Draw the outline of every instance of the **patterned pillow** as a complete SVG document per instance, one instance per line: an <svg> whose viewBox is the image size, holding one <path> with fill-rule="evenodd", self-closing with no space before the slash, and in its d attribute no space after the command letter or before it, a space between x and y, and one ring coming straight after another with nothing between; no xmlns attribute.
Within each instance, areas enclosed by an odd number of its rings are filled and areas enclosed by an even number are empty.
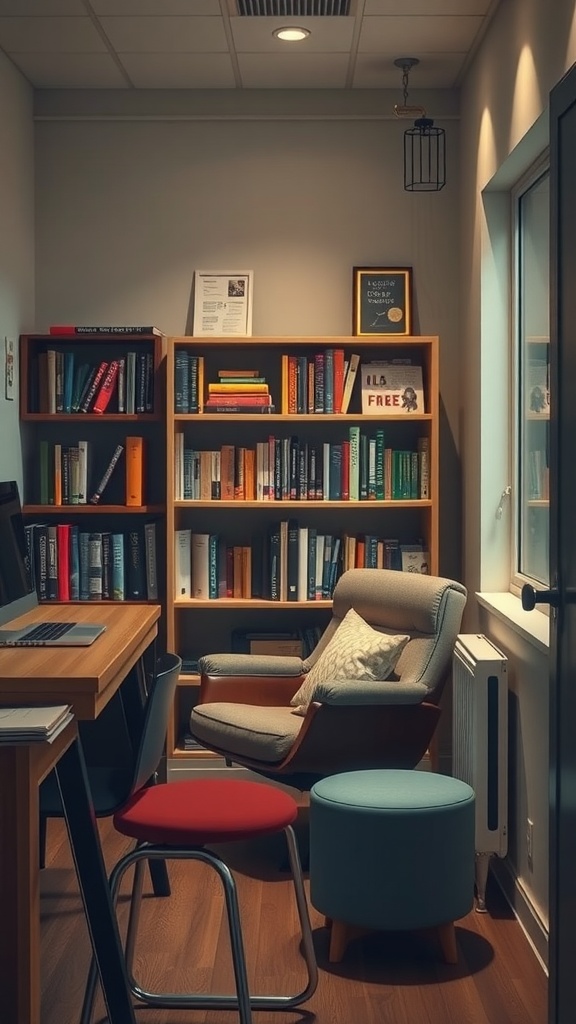
<svg viewBox="0 0 576 1024"><path fill-rule="evenodd" d="M295 714L305 715L308 705L313 701L316 685L320 683L354 680L386 680L393 671L402 651L410 639L408 635L391 635L374 630L354 609L350 608L326 647L310 670L296 694L291 699Z"/></svg>

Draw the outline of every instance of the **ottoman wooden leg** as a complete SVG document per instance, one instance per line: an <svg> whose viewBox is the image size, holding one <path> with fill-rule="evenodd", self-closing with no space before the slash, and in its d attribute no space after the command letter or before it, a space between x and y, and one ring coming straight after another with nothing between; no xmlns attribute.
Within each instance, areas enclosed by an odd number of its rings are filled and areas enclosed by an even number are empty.
<svg viewBox="0 0 576 1024"><path fill-rule="evenodd" d="M334 919L331 926L329 954L329 962L334 963L339 963L342 959L347 947L349 943L355 939L371 933L373 929L348 924Z"/></svg>
<svg viewBox="0 0 576 1024"><path fill-rule="evenodd" d="M458 956L454 923L450 923L439 926L436 930L441 949L446 963L451 964L457 964L458 960Z"/></svg>

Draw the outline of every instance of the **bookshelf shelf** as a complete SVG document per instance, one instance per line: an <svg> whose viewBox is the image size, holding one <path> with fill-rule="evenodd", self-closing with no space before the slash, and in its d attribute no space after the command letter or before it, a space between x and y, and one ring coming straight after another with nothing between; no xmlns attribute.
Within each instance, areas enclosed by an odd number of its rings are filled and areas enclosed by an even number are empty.
<svg viewBox="0 0 576 1024"><path fill-rule="evenodd" d="M167 405L167 644L190 664L205 654L234 650L240 630L305 638L304 657L314 637L330 620L332 588L339 573L352 564L385 564L384 558L397 558L384 544L421 545L431 573L438 573L438 522L439 346L437 337L301 337L197 338L189 336L168 338L166 369ZM362 413L362 366L393 361L421 366L424 403L416 412ZM183 672L178 686L168 738L168 769L181 774L187 762L194 769L208 752L184 749L183 739L191 708L199 698L200 679L195 673ZM301 557L299 564L299 600L287 600L287 573L294 573L294 533L289 543L288 530L298 528L298 539L320 536L331 557L326 577L319 586L320 563L316 565L315 597ZM282 535L278 557L284 580L274 597L269 540L278 529ZM360 364L345 412L319 412L319 408L339 408L345 389L346 366ZM201 583L194 569L194 540L201 538L204 552L213 537L212 556L202 555ZM233 404L234 412L202 412L207 399L215 396L219 405ZM274 412L241 412L242 405L274 405ZM346 478L347 471L360 477L358 497ZM327 475L341 473L340 465L348 467L331 489ZM181 576L186 562L198 591ZM181 545L189 535L191 556L181 554ZM239 372L244 384L239 390L229 383ZM295 401L293 383L297 371L301 389ZM263 447L270 445L267 468ZM349 451L359 438L354 458Z"/></svg>
<svg viewBox="0 0 576 1024"><path fill-rule="evenodd" d="M166 571L162 554L166 541L166 495L164 474L148 472L149 467L164 464L166 444L164 377L167 342L165 336L156 333L114 334L93 333L72 335L31 334L20 337L20 412L24 458L23 510L31 562L40 600L65 605L68 601L166 603ZM94 493L102 495L98 503L89 501ZM129 494L138 504L127 505Z"/></svg>

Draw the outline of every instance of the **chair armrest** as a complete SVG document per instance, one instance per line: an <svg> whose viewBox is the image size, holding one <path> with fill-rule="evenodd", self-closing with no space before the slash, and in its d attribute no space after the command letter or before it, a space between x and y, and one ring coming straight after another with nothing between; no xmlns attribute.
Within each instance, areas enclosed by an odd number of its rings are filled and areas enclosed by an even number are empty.
<svg viewBox="0 0 576 1024"><path fill-rule="evenodd" d="M304 679L304 675L294 676L228 676L220 675L212 676L204 673L201 677L199 703L221 703L249 704L258 706L285 707L289 705L292 698L299 688Z"/></svg>
<svg viewBox="0 0 576 1024"><path fill-rule="evenodd" d="M313 701L323 704L338 705L415 705L426 701L429 695L429 690L424 684L415 682L411 683L396 681L362 681L352 680L348 682L339 681L335 683L326 682L317 684L314 691Z"/></svg>
<svg viewBox="0 0 576 1024"><path fill-rule="evenodd" d="M199 671L201 675L216 676L247 676L254 677L259 676L271 678L278 676L289 676L294 677L304 675L304 664L300 657L221 653L204 656L199 659Z"/></svg>

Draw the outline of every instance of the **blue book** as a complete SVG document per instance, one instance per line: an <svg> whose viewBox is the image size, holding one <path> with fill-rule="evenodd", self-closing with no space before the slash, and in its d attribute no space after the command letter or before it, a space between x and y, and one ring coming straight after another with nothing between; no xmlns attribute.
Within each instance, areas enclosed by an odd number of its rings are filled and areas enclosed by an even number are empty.
<svg viewBox="0 0 576 1024"><path fill-rule="evenodd" d="M69 572L69 579L70 601L76 601L80 600L80 561L79 538L79 527L76 525L72 525L70 531Z"/></svg>
<svg viewBox="0 0 576 1024"><path fill-rule="evenodd" d="M74 352L66 352L64 355L64 378L63 401L63 412L68 413L72 412L72 404L74 377Z"/></svg>
<svg viewBox="0 0 576 1024"><path fill-rule="evenodd" d="M116 533L111 535L112 569L112 600L125 601L125 570L124 547L124 533Z"/></svg>
<svg viewBox="0 0 576 1024"><path fill-rule="evenodd" d="M316 561L317 539L317 529L309 526L308 533L308 587L307 600L316 600Z"/></svg>

